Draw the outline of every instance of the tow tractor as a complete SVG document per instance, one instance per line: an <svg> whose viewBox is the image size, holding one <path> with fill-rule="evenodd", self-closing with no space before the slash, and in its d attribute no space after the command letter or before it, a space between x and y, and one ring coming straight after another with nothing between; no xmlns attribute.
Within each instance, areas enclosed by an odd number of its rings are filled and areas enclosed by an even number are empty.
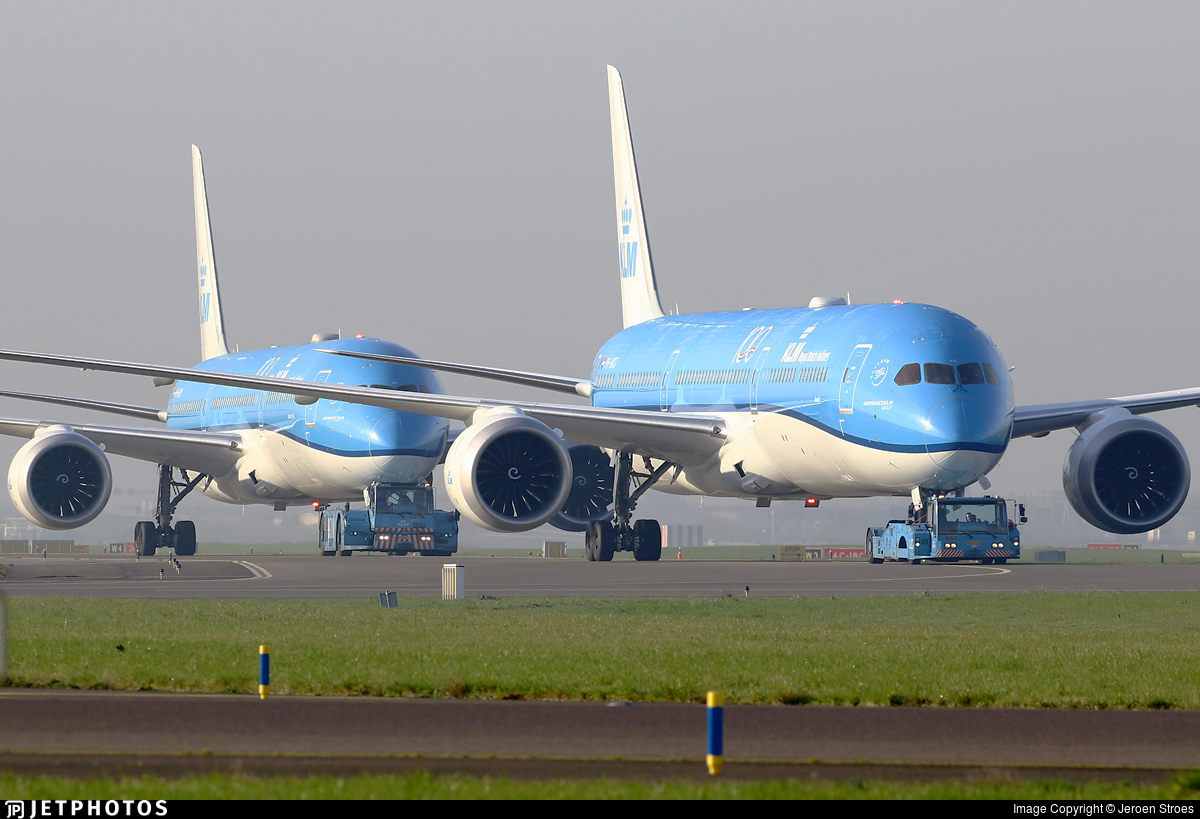
<svg viewBox="0 0 1200 819"><path fill-rule="evenodd" d="M886 560L920 562L927 560L937 562L956 562L966 560L977 560L985 564L1002 564L1020 557L1020 536L1016 525L1008 516L1008 505L1005 499L992 497L970 498L947 496L915 497L906 520L892 520L884 527L867 528L865 550L868 561L877 564ZM1024 504L1016 504L1021 525L1027 522Z"/></svg>
<svg viewBox="0 0 1200 819"><path fill-rule="evenodd" d="M319 544L322 554L350 556L356 552L380 552L395 555L414 553L447 557L457 552L459 512L434 509L434 489L429 481L418 484L373 483L364 490L365 509L352 511L347 503L344 509L320 509Z"/></svg>

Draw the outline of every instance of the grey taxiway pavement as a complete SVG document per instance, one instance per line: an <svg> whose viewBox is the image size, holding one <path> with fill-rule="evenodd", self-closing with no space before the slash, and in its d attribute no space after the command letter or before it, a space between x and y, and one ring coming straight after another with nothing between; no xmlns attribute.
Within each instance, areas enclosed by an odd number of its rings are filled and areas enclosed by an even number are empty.
<svg viewBox="0 0 1200 819"><path fill-rule="evenodd" d="M415 769L542 778L556 776L704 777L705 709L694 705L279 697L263 701L247 696L149 693L0 691L0 770L71 775L161 774L226 770L271 774L383 772ZM914 778L1020 777L1154 781L1182 768L1200 768L1200 713L892 707L734 706L726 707L726 755L730 777ZM1196 590L1200 585L1200 565L932 565L801 562L682 561L589 563L580 559L458 558L465 568L467 596L714 596L727 594L769 596L1045 591ZM352 559L311 556L201 556L182 559L180 572L160 557L138 561L124 556L0 556L0 592L6 595L135 598L265 598L373 597L385 589L412 596L439 596L443 558L358 556Z"/></svg>
<svg viewBox="0 0 1200 819"><path fill-rule="evenodd" d="M280 598L371 597L386 589L404 596L439 596L443 563L455 562L464 566L468 596L637 596L654 597L743 595L747 586L751 596L852 596L966 592L1200 590L1200 565L1012 564L1004 567L969 564L868 564L864 562L683 561L590 563L581 559L391 557L379 555L357 555L352 559L314 555L199 556L182 559L179 572L163 557L136 560L125 556L50 556L0 555L6 574L0 580L0 592L12 596L45 596L179 598Z"/></svg>
<svg viewBox="0 0 1200 819"><path fill-rule="evenodd" d="M294 697L260 700L251 696L137 693L8 691L0 694L0 770L64 774L181 773L185 771L238 770L249 773L395 771L416 768L523 776L705 776L706 711L700 705ZM785 706L733 706L725 708L725 756L731 777L873 777L922 779L971 777L1160 780L1179 769L1200 767L1200 713Z"/></svg>

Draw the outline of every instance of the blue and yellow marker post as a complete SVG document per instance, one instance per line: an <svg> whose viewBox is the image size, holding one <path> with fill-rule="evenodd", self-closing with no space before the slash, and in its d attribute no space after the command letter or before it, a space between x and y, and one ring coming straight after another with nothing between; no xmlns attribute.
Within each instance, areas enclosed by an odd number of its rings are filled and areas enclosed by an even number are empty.
<svg viewBox="0 0 1200 819"><path fill-rule="evenodd" d="M707 695L708 744L707 765L710 775L720 775L723 764L723 697L719 692L709 691Z"/></svg>
<svg viewBox="0 0 1200 819"><path fill-rule="evenodd" d="M269 647L266 645L260 645L259 651L260 661L260 677L259 688L260 698L264 700L268 698L269 692L269 672L270 668L269 653Z"/></svg>

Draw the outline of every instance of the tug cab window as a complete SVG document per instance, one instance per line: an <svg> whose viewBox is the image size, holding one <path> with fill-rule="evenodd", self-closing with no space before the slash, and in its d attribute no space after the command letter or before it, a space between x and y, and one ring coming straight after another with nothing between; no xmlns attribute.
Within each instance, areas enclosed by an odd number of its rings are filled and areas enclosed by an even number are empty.
<svg viewBox="0 0 1200 819"><path fill-rule="evenodd" d="M919 363L909 363L900 368L895 377L894 381L896 385L901 386L911 385L920 383L921 377L921 371Z"/></svg>

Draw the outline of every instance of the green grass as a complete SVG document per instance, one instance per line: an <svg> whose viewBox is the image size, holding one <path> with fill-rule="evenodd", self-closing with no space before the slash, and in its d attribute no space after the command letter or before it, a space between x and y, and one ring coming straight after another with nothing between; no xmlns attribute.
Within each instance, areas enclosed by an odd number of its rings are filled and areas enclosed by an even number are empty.
<svg viewBox="0 0 1200 819"><path fill-rule="evenodd" d="M11 686L230 692L255 692L258 645L272 647L272 691L287 694L357 695L702 702L707 690L720 690L730 703L920 704L925 705L1200 709L1200 640L1195 639L1200 593L1094 593L1092 592L850 598L533 599L459 600L401 598L399 609L381 609L375 600L132 600L17 598L8 601L8 680Z"/></svg>
<svg viewBox="0 0 1200 819"><path fill-rule="evenodd" d="M1183 774L1160 786L1096 782L1076 785L1062 782L944 783L912 784L880 781L838 782L783 780L751 781L716 780L701 782L676 781L652 782L621 780L555 780L539 782L458 775L434 776L421 771L402 775L369 775L350 777L300 777L257 778L219 774L185 777L175 780L144 777L115 780L77 780L53 777L23 777L0 773L0 789L7 799L175 799L733 799L976 799L999 800L1131 800L1195 799L1200 792L1200 774Z"/></svg>

